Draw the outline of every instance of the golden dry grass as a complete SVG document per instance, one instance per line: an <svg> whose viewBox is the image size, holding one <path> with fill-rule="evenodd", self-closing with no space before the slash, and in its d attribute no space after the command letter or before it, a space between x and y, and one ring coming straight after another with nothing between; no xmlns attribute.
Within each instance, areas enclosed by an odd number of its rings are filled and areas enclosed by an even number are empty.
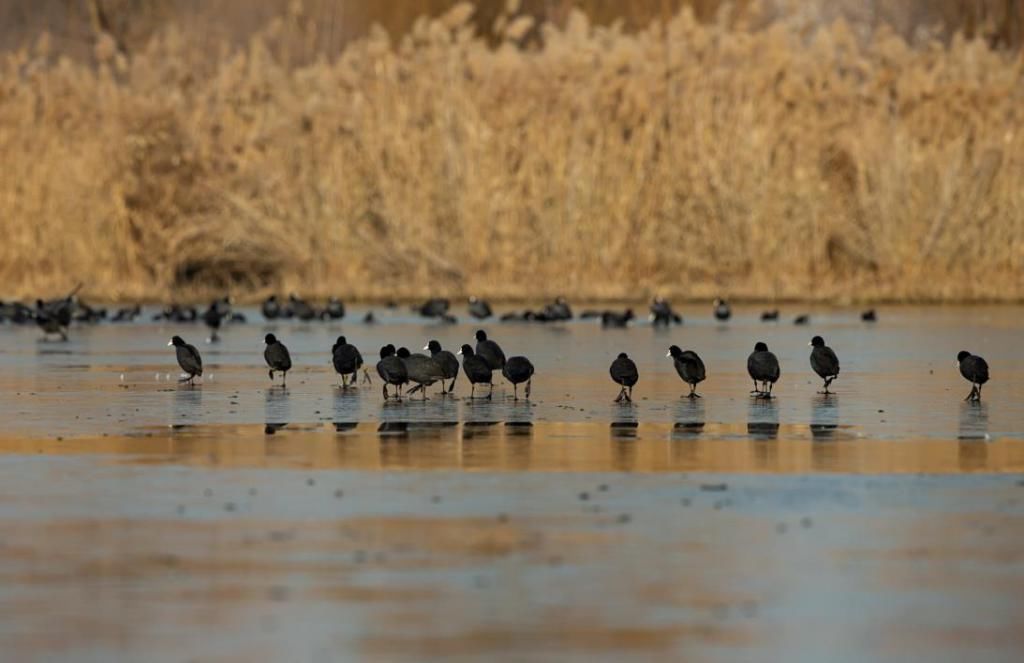
<svg viewBox="0 0 1024 663"><path fill-rule="evenodd" d="M471 27L469 9L461 5L437 19L420 19L408 36L393 42L380 30L349 44L339 57L295 65L293 52L302 25L294 14L275 21L239 51L167 27L127 59L110 43L97 43L98 67L52 55L44 37L35 47L5 56L0 67L0 233L0 281L5 297L61 292L82 279L91 298L161 298L228 288L243 298L279 289L360 298L476 293L510 300L566 293L577 298L636 298L659 292L682 299L723 293L744 298L951 300L1011 300L1024 295L1024 58L993 51L982 41L927 42L913 48L889 30L862 39L843 21L815 28L797 15L764 22L699 24L688 10L639 32L591 25L583 13L571 11L563 28L540 25L543 47L517 47L534 26L527 16L507 16L499 26L505 42L495 49Z"/></svg>

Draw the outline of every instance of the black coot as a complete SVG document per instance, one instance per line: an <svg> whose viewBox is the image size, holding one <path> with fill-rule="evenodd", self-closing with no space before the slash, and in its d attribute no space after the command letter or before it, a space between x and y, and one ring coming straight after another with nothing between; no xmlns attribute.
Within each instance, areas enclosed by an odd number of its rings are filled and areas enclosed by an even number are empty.
<svg viewBox="0 0 1024 663"><path fill-rule="evenodd" d="M824 389L820 393L827 395L831 393L828 388L833 380L838 377L840 369L839 361L834 351L826 345L821 336L814 336L809 344L812 348L810 359L810 364L815 373L824 380Z"/></svg>
<svg viewBox="0 0 1024 663"><path fill-rule="evenodd" d="M972 383L972 389L965 400L970 401L980 401L981 397L981 388L989 379L989 368L987 362L979 356L973 355L970 352L962 351L957 354L957 359L960 372L963 377Z"/></svg>
<svg viewBox="0 0 1024 663"><path fill-rule="evenodd" d="M487 384L490 389L486 398L490 401L493 391L493 380L492 369L486 360L476 354L470 345L464 344L458 354L463 356L462 366L464 374L471 384L471 398L475 398L475 384Z"/></svg>
<svg viewBox="0 0 1024 663"><path fill-rule="evenodd" d="M357 382L359 369L363 366L363 359L360 352L355 346L348 343L345 336L339 336L332 348L332 362L335 369L342 379L342 388L346 389ZM351 375L351 382L347 381ZM370 376L366 375L367 382Z"/></svg>
<svg viewBox="0 0 1024 663"><path fill-rule="evenodd" d="M475 335L477 342L475 350L476 355L484 359L492 370L500 370L505 366L506 360L505 354L497 343L488 339L486 332L483 330L478 330Z"/></svg>
<svg viewBox="0 0 1024 663"><path fill-rule="evenodd" d="M630 308L620 313L615 311L607 310L601 313L601 323L603 327L610 328L626 328L635 317L634 311Z"/></svg>
<svg viewBox="0 0 1024 663"><path fill-rule="evenodd" d="M311 321L315 319L316 313L313 307L293 293L289 295L289 310L293 316L302 321Z"/></svg>
<svg viewBox="0 0 1024 663"><path fill-rule="evenodd" d="M432 357L440 366L443 372L442 389L442 394L447 393L453 393L454 389L454 385L458 375L460 366L458 359L454 354L447 350L443 350L439 342L432 339L424 349L430 351ZM446 390L443 380L451 380L451 383Z"/></svg>
<svg viewBox="0 0 1024 663"><path fill-rule="evenodd" d="M695 390L697 385L706 379L706 371L704 363L696 353L689 350L684 351L672 344L666 356L672 358L677 373L683 381L690 386L690 391L687 397L691 399L700 398Z"/></svg>
<svg viewBox="0 0 1024 663"><path fill-rule="evenodd" d="M650 307L650 317L651 321L654 326L668 326L673 323L678 324L682 324L683 320L681 316L673 310L670 303L662 297L655 297Z"/></svg>
<svg viewBox="0 0 1024 663"><path fill-rule="evenodd" d="M286 386L286 374L291 369L292 365L290 354L286 346L282 343L272 334L265 335L265 344L264 357L269 369L268 375L273 381L275 372L280 372L282 375L282 386Z"/></svg>
<svg viewBox="0 0 1024 663"><path fill-rule="evenodd" d="M223 319L230 315L230 300L227 296L212 301L210 305L202 315L202 319L210 331L209 342L214 343L219 341L218 332L222 324Z"/></svg>
<svg viewBox="0 0 1024 663"><path fill-rule="evenodd" d="M450 307L450 300L442 298L433 298L412 309L417 312L422 316L429 318L439 318L447 314Z"/></svg>
<svg viewBox="0 0 1024 663"><path fill-rule="evenodd" d="M423 393L423 400L427 398L426 387L443 380L443 372L439 363L432 358L422 354L410 354L407 348L401 347L396 355L404 362L409 380L416 385L407 393L412 394L419 390Z"/></svg>
<svg viewBox="0 0 1024 663"><path fill-rule="evenodd" d="M716 319L723 322L729 320L732 314L730 305L724 299L718 298L714 302L714 307L713 312Z"/></svg>
<svg viewBox="0 0 1024 663"><path fill-rule="evenodd" d="M396 387L395 399L401 399L401 387L409 381L405 363L396 356L395 347L389 344L382 347L380 351L380 359L376 366L378 374L383 381L383 395L385 400L390 399L387 388L389 384Z"/></svg>
<svg viewBox="0 0 1024 663"><path fill-rule="evenodd" d="M639 377L637 366L634 361L630 359L626 353L619 353L617 357L612 363L609 370L610 375L614 382L620 385L620 391L614 402L620 402L625 399L628 402L632 402L631 396L632 388L638 381Z"/></svg>
<svg viewBox="0 0 1024 663"><path fill-rule="evenodd" d="M333 296L328 299L326 306L319 316L323 320L329 319L332 320L339 320L345 317L345 307L341 300Z"/></svg>
<svg viewBox="0 0 1024 663"><path fill-rule="evenodd" d="M794 325L802 326L809 324L810 320L809 315L805 314L802 314L797 316L794 320Z"/></svg>
<svg viewBox="0 0 1024 663"><path fill-rule="evenodd" d="M276 295L271 295L262 303L262 315L267 320L275 320L280 317L282 313L281 306Z"/></svg>
<svg viewBox="0 0 1024 663"><path fill-rule="evenodd" d="M181 369L189 376L180 381L194 384L194 378L203 374L202 359L197 349L192 345L186 343L180 336L174 335L167 345L175 347L177 361Z"/></svg>
<svg viewBox="0 0 1024 663"><path fill-rule="evenodd" d="M747 364L748 373L754 382L754 390L750 392L761 398L771 398L771 392L774 385L780 377L781 371L777 357L770 351L765 343L757 342L753 352L749 355ZM762 386L757 383L762 383Z"/></svg>
<svg viewBox="0 0 1024 663"><path fill-rule="evenodd" d="M469 312L472 317L481 320L486 319L492 316L492 309L487 301L480 299L475 296L471 296L469 299Z"/></svg>
<svg viewBox="0 0 1024 663"><path fill-rule="evenodd" d="M72 320L72 303L70 298L66 300L57 300L46 302L37 299L34 315L35 321L43 332L45 337L52 334L58 334L65 342L68 338L67 332Z"/></svg>
<svg viewBox="0 0 1024 663"><path fill-rule="evenodd" d="M762 312L760 319L763 322L771 322L778 321L779 317L779 313L778 309L773 309L766 311Z"/></svg>
<svg viewBox="0 0 1024 663"><path fill-rule="evenodd" d="M551 322L570 321L573 317L573 312L565 297L559 295L554 302L545 306L539 317L540 321Z"/></svg>
<svg viewBox="0 0 1024 663"><path fill-rule="evenodd" d="M870 309L861 313L861 320L865 322L877 322L877 314L875 309Z"/></svg>
<svg viewBox="0 0 1024 663"><path fill-rule="evenodd" d="M534 373L534 367L527 357L519 356L514 356L505 361L502 371L503 376L513 384L514 388L514 398L518 401L518 384L526 382L525 397L529 399L531 391L532 377Z"/></svg>
<svg viewBox="0 0 1024 663"><path fill-rule="evenodd" d="M137 304L132 307L124 307L117 310L111 318L111 321L116 323L131 322L141 315L141 306Z"/></svg>

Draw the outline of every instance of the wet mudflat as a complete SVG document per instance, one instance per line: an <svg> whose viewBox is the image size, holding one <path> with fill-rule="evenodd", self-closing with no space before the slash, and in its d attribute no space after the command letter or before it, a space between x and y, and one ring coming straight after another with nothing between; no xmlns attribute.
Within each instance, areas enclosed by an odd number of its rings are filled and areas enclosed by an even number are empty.
<svg viewBox="0 0 1024 663"><path fill-rule="evenodd" d="M813 311L810 327L761 324L750 310L721 327L686 309L687 325L663 333L646 327L609 331L582 322L555 328L496 323L485 326L510 354L528 354L538 369L532 402L514 402L501 386L492 402L440 398L383 405L378 382L347 393L337 389L328 363L330 343L342 332L370 358L383 341L420 348L432 337L451 348L469 340L476 325L434 326L398 316L379 325L255 324L227 328L218 348L201 344L209 377L200 387L180 387L166 341L174 332L199 342L203 328L141 324L78 329L68 344L39 344L31 330L0 329L0 412L6 425L0 436L0 645L18 659L133 660L481 660L652 660L1020 660L1024 646L1024 419L1019 310L983 309L883 309L878 325L864 325L852 311ZM765 340L782 361L783 377L773 403L751 401L744 361L755 340ZM824 335L844 364L834 397L818 397L805 346L814 332ZM671 342L700 352L709 368L702 399L691 403L664 353ZM269 328L290 345L297 366L286 389L269 388L259 341ZM960 402L969 389L952 364L960 348L985 355L994 372L980 406ZM606 366L619 350L631 353L642 373L632 406L616 405Z"/></svg>

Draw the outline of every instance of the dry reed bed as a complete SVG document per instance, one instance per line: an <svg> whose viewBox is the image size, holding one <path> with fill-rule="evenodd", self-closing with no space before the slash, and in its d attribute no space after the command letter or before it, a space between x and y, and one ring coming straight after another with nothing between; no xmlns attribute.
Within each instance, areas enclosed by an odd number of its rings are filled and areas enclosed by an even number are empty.
<svg viewBox="0 0 1024 663"><path fill-rule="evenodd" d="M760 30L698 24L687 11L637 34L591 26L583 14L573 12L564 30L542 25L543 48L518 49L531 19L511 16L500 25L507 42L495 50L474 34L463 6L435 20L424 19L397 44L378 31L348 47L338 59L296 67L289 62L288 16L274 22L239 53L167 29L128 61L101 42L99 68L49 56L44 37L36 48L7 56L0 67L0 232L0 295L59 293L82 279L90 296L117 299L186 297L224 288L253 298L272 289L367 298L477 293L510 300L566 293L578 298L635 298L658 292L681 298L727 293L733 297L817 299L1017 300L1024 295L1024 61L961 39L914 49L884 29L864 43L843 22L812 30L795 16Z"/></svg>

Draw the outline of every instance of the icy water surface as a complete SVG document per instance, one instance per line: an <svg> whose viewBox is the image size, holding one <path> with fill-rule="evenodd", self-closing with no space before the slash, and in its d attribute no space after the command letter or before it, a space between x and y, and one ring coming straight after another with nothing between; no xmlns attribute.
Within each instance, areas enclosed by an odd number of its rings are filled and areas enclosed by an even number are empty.
<svg viewBox="0 0 1024 663"><path fill-rule="evenodd" d="M1018 308L881 309L877 325L862 324L853 310L812 311L811 326L759 323L754 310L741 310L727 326L711 322L703 309L683 310L688 322L671 330L605 330L583 321L556 327L493 323L485 326L508 354L526 354L538 368L531 401L517 401L500 385L492 401L469 401L461 378L456 397L383 404L378 381L343 393L329 365L329 345L344 332L371 363L385 341L419 350L432 337L454 351L479 325L435 325L378 311L382 324L243 324L225 329L219 346L204 345L202 327L141 324L74 329L70 343L39 343L34 329L0 328L0 649L13 660L512 660L837 660L1018 661L1024 656L1024 366L1017 346L1024 326ZM744 361L756 340L764 340L781 357L783 376L772 402L752 401ZM699 351L709 368L702 399L690 402L665 353L671 343ZM810 336L820 333L838 353L843 366L834 397L822 397L807 362ZM199 387L180 386L168 338L176 333L201 346L208 377ZM290 346L296 366L285 388L271 387L262 363L262 335L271 330ZM993 376L980 405L961 402L970 388L953 366L960 348L986 356ZM619 350L634 356L642 374L633 405L616 405L607 367Z"/></svg>

